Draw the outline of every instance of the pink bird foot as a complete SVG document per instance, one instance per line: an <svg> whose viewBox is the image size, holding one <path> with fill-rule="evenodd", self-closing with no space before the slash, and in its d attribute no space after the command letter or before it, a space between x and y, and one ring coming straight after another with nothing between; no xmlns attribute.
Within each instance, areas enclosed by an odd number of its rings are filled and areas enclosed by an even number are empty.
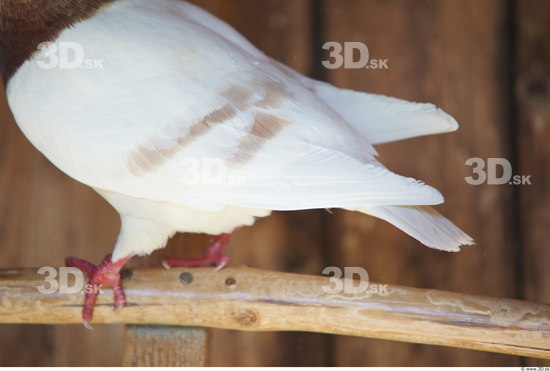
<svg viewBox="0 0 550 371"><path fill-rule="evenodd" d="M231 234L227 233L223 233L215 237L207 249L205 253L201 258L191 259L168 257L163 260L162 265L167 269L178 266L181 267L201 267L215 265L216 267L216 271L221 269L229 262L229 257L223 255L222 251L229 241Z"/></svg>
<svg viewBox="0 0 550 371"><path fill-rule="evenodd" d="M77 268L88 275L88 283L85 288L85 298L82 312L82 316L84 327L92 329L90 323L92 319L97 296L101 288L107 288L112 287L114 296L115 311L120 310L124 305L126 301L126 297L121 282L120 271L127 261L134 256L133 254L112 263L112 254L108 254L97 267L96 266L82 259L71 257L67 257L65 261L66 265Z"/></svg>

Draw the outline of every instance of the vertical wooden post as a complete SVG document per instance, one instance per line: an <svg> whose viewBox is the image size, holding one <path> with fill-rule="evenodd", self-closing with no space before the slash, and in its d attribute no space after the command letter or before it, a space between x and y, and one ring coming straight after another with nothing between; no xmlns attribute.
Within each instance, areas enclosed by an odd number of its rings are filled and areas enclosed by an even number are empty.
<svg viewBox="0 0 550 371"><path fill-rule="evenodd" d="M129 325L126 329L123 365L135 367L153 366L172 367L179 367L184 366L189 367L206 366L207 362L208 336L206 328L175 326L155 326Z"/></svg>

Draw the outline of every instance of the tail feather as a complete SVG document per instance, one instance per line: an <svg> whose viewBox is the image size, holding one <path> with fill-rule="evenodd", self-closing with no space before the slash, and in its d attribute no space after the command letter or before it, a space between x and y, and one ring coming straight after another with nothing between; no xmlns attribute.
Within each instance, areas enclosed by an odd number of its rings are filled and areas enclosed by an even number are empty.
<svg viewBox="0 0 550 371"><path fill-rule="evenodd" d="M382 219L390 223L429 247L441 250L455 252L460 250L459 246L464 245L471 245L475 244L473 239L433 208L429 206L376 206L365 208L357 208L356 210Z"/></svg>
<svg viewBox="0 0 550 371"><path fill-rule="evenodd" d="M426 103L416 103L385 96L360 92L338 88L326 83L315 82L315 94L337 112L372 144L377 144L420 136L454 131L458 129L458 124L454 118L432 104Z"/></svg>

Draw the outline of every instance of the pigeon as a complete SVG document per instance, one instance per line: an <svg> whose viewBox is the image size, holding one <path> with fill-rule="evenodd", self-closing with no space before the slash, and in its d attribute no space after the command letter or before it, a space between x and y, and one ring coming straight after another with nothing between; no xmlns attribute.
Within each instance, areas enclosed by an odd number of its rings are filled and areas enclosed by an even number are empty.
<svg viewBox="0 0 550 371"><path fill-rule="evenodd" d="M11 110L21 131L45 157L70 177L93 188L117 210L121 218L121 229L113 251L98 266L70 256L65 263L85 271L91 284L113 288L115 309L122 308L126 300L120 277L121 267L135 255L143 256L165 246L168 239L178 231L217 235L201 259L165 259L164 266L224 266L228 260L222 250L237 227L252 225L257 218L268 216L273 211L340 208L368 214L389 222L430 248L457 252L461 245L472 245L474 240L431 207L445 201L438 191L420 181L391 172L379 161L373 145L431 134L455 131L459 126L453 118L434 105L344 89L306 77L261 52L228 24L192 4L178 0L107 0L35 1L0 0L0 70ZM90 327L97 290L85 293L82 316L85 327Z"/></svg>

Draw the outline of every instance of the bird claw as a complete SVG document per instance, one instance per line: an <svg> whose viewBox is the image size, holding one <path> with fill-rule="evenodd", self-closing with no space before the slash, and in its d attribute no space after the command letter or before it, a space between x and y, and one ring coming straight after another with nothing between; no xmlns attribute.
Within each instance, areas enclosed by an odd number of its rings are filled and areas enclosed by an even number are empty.
<svg viewBox="0 0 550 371"><path fill-rule="evenodd" d="M229 241L230 234L226 233L216 236L201 258L192 259L190 258L177 258L171 257L165 258L162 262L162 266L167 269L174 267L201 267L215 265L215 271L219 271L226 266L229 260L229 257L223 255L222 251Z"/></svg>
<svg viewBox="0 0 550 371"><path fill-rule="evenodd" d="M121 282L120 271L124 265L133 255L128 256L115 262L112 261L112 255L108 254L98 266L96 266L84 260L71 257L66 258L66 265L78 268L85 272L88 276L88 283L86 287L112 287L114 296L114 306L115 311L122 309L126 301L126 297ZM88 329L92 329L90 322L92 321L94 308L99 290L94 289L92 290L86 290L82 312L83 326Z"/></svg>
<svg viewBox="0 0 550 371"><path fill-rule="evenodd" d="M217 261L216 262L216 268L213 270L216 272L224 268L227 264L229 260L229 257L225 256L221 256L219 260Z"/></svg>
<svg viewBox="0 0 550 371"><path fill-rule="evenodd" d="M93 327L91 326L89 321L85 320L83 320L83 325L86 329L91 330L93 330Z"/></svg>

